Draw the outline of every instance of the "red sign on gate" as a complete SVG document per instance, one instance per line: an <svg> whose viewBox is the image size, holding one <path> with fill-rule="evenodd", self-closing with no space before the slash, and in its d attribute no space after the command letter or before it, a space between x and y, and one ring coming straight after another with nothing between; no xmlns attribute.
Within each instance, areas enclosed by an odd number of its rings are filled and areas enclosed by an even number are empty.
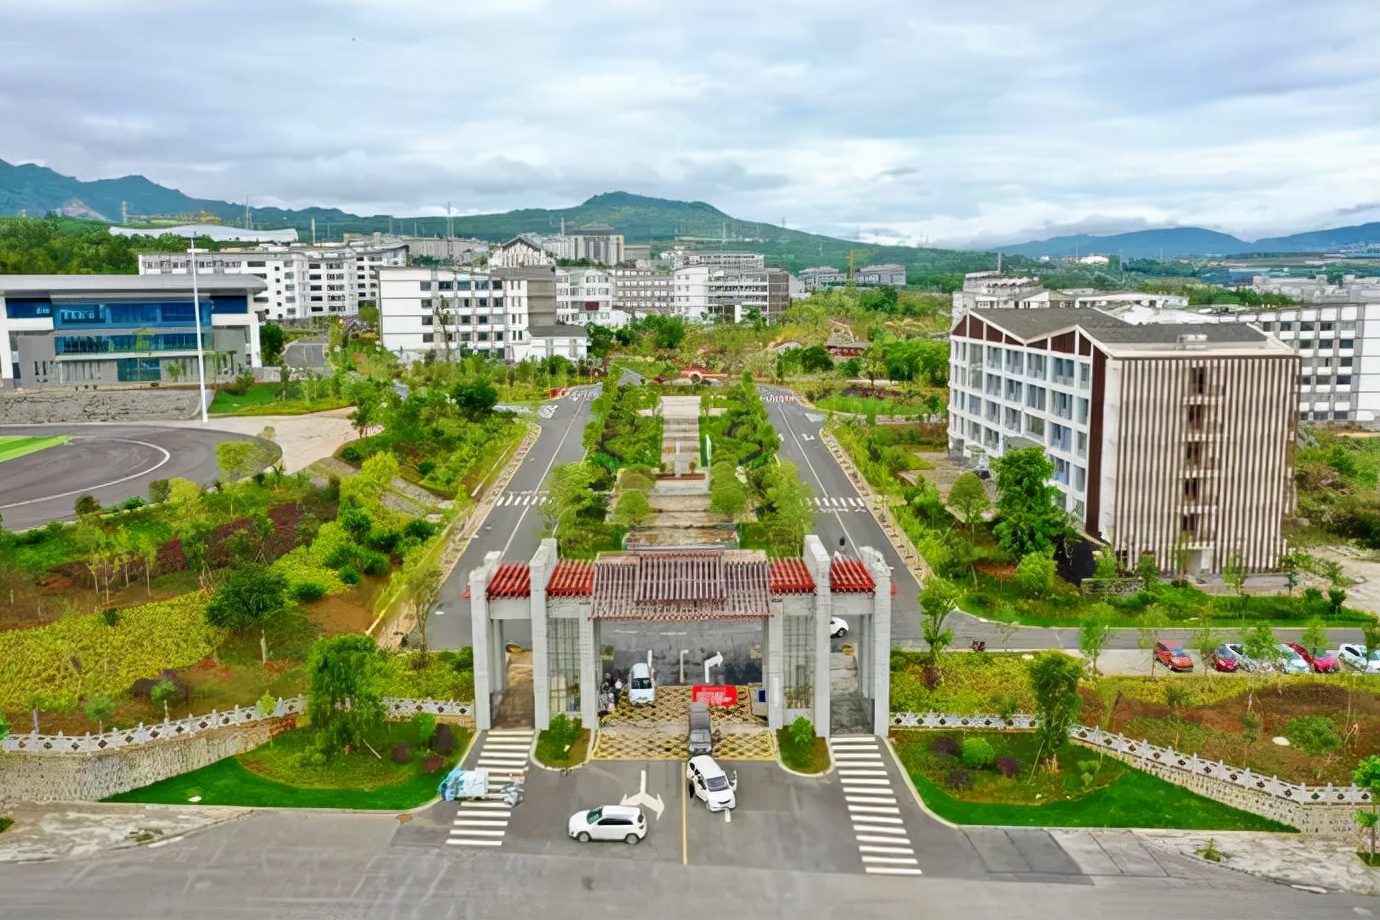
<svg viewBox="0 0 1380 920"><path fill-rule="evenodd" d="M737 705L738 699L738 687L730 685L692 685L692 701L707 703L712 706L725 707L732 707Z"/></svg>

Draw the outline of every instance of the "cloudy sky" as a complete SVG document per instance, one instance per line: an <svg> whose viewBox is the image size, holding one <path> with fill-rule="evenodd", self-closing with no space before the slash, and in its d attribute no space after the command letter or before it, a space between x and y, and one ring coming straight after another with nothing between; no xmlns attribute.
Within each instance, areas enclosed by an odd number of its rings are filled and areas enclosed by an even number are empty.
<svg viewBox="0 0 1380 920"><path fill-rule="evenodd" d="M1380 219L1380 3L1375 0L1052 0L850 0L838 2L457 2L161 2L6 0L0 4L0 159L33 162L86 180L138 173L192 195L286 207L335 206L361 214L413 215L539 207L565 207L611 189L709 202L732 215L841 236L964 245L1173 225L1200 225L1250 238Z"/></svg>

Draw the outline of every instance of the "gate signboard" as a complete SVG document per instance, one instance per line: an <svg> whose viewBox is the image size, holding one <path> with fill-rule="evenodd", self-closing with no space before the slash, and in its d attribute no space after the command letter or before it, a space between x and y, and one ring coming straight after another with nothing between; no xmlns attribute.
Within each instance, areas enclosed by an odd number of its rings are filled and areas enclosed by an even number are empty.
<svg viewBox="0 0 1380 920"><path fill-rule="evenodd" d="M725 707L732 707L737 705L738 699L738 687L731 685L692 685L692 701L707 703L712 706Z"/></svg>

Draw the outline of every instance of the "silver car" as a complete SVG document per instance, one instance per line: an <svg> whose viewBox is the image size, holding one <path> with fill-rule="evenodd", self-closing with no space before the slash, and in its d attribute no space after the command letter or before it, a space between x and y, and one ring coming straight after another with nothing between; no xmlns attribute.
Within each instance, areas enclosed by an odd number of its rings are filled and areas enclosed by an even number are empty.
<svg viewBox="0 0 1380 920"><path fill-rule="evenodd" d="M1368 673L1380 673L1380 649L1368 650L1364 645L1355 643L1343 643L1338 649L1338 659L1349 668Z"/></svg>

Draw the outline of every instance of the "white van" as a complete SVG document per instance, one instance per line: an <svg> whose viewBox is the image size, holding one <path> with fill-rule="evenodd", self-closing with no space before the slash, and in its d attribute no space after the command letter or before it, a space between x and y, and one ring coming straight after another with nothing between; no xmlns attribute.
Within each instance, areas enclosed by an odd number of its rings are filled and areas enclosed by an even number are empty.
<svg viewBox="0 0 1380 920"><path fill-rule="evenodd" d="M640 662L632 665L629 676L628 699L633 705L649 705L655 703L655 689L650 668L647 663Z"/></svg>

